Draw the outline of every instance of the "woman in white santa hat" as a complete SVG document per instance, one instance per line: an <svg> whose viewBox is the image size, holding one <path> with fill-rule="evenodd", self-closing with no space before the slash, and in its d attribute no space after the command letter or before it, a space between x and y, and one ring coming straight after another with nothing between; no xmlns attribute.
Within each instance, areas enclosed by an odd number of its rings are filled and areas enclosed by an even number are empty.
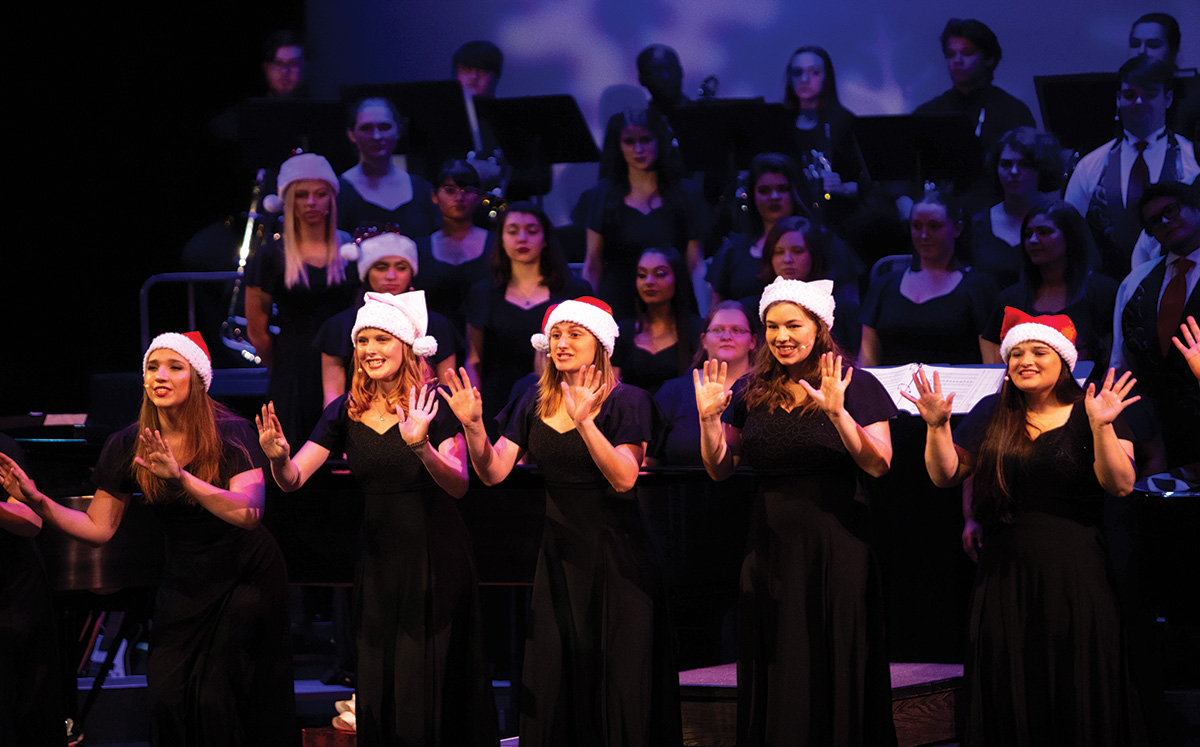
<svg viewBox="0 0 1200 747"><path fill-rule="evenodd" d="M632 747L682 744L678 683L659 562L637 501L635 484L646 446L658 428L659 417L648 392L617 382L610 359L619 329L609 306L597 298L583 297L551 305L531 343L550 357L538 383L508 405L496 418L502 435L493 446L485 432L481 397L464 370L441 391L464 427L473 467L483 482L491 486L504 480L523 456L536 463L546 484L546 519L535 576L522 679L520 738L522 746L595 745Z"/></svg>
<svg viewBox="0 0 1200 747"><path fill-rule="evenodd" d="M468 533L455 504L468 488L465 448L457 421L439 407L427 358L436 352L438 341L428 335L428 317L423 290L400 294L367 293L352 330L354 372L349 392L331 401L308 440L293 456L271 403L257 417L260 441L276 481L284 491L297 491L330 456L344 454L365 495L361 558L356 576L357 642L357 687L353 714L360 746L403 744L493 746L498 742L495 707L483 652L476 576Z"/></svg>

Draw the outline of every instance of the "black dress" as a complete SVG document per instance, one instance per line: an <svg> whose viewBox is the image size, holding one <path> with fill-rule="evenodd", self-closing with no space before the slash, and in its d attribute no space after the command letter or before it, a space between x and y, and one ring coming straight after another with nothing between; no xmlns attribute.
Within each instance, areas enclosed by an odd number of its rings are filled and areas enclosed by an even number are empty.
<svg viewBox="0 0 1200 747"><path fill-rule="evenodd" d="M475 284L490 277L488 261L495 234L488 232L482 253L476 258L457 265L450 264L437 259L432 252L432 237L415 238L418 253L419 271L413 282L413 288L425 290L427 306L448 318L454 326L460 337L464 334L468 304L468 293Z"/></svg>
<svg viewBox="0 0 1200 747"><path fill-rule="evenodd" d="M580 197L580 206L584 211L587 228L601 234L604 240L603 265L599 288L595 289L596 294L610 305L617 320L635 315L637 261L643 250L653 247L673 247L684 257L689 241L702 239L707 226L706 207L701 197L688 189L680 188L680 208L676 211L663 206L644 213L626 204L622 196L612 217L606 214L605 205L610 186L605 179Z"/></svg>
<svg viewBox="0 0 1200 747"><path fill-rule="evenodd" d="M152 744L165 746L272 745L291 747L295 738L294 697L287 604L287 572L282 554L272 535L261 525L248 531L221 520L179 491L151 504L165 531L165 562L154 613L147 671ZM136 423L108 438L91 479L97 487L118 496L141 491L133 475L138 429ZM228 487L231 477L265 464L254 427L243 419L230 416L216 421L223 448L217 487Z"/></svg>
<svg viewBox="0 0 1200 747"><path fill-rule="evenodd" d="M535 386L499 415L503 436L526 449L546 480L546 521L536 570L522 677L520 740L523 747L593 746L656 747L682 744L678 679L664 585L659 572L660 563L634 492L616 493L595 464L576 429L560 434L537 417L537 390ZM655 427L655 406L646 392L619 383L604 401L594 421L613 446L651 441Z"/></svg>
<svg viewBox="0 0 1200 747"><path fill-rule="evenodd" d="M690 372L665 382L653 396L663 415L664 425L659 436L650 446L650 455L658 460L662 466L703 466L700 450L700 425L696 402L693 376Z"/></svg>
<svg viewBox="0 0 1200 747"><path fill-rule="evenodd" d="M590 295L591 290L586 282L571 276L563 292L552 292L546 302L524 309L507 301L505 288L496 288L490 279L482 281L473 286L467 301L468 307L467 321L469 325L483 331L484 343L482 352L481 393L484 408L483 417L490 438L494 440L498 434L494 421L495 416L508 402L513 386L523 377L534 371L534 355L538 354L530 344L530 337L539 332L545 313L549 306L565 300Z"/></svg>
<svg viewBox="0 0 1200 747"><path fill-rule="evenodd" d="M742 570L738 622L738 744L743 746L792 744L846 746L896 744L892 715L890 671L885 646L880 572L868 543L868 510L860 484L861 473L826 414L746 407L744 379L723 418L742 433L742 464L754 467L758 478L747 551ZM881 384L865 370L856 370L845 395L845 406L857 423L865 426L892 418L897 410Z"/></svg>
<svg viewBox="0 0 1200 747"><path fill-rule="evenodd" d="M441 213L431 200L432 187L424 178L408 173L412 187L412 199L390 211L381 206L369 201L359 193L352 183L343 176L339 178L339 191L337 195L338 228L352 234L360 227L390 223L396 226L401 233L411 238L428 236L442 226Z"/></svg>
<svg viewBox="0 0 1200 747"><path fill-rule="evenodd" d="M990 207L976 213L971 219L970 234L973 244L971 265L974 270L991 275L999 288L1005 288L1018 282L1021 276L1024 250L1020 243L1014 246L994 234Z"/></svg>
<svg viewBox="0 0 1200 747"><path fill-rule="evenodd" d="M965 666L968 712L964 745L1075 745L1093 747L1146 744L1143 721L1129 677L1125 636L1100 524L1105 494L1094 475L1094 443L1083 401L1076 404L1064 426L1045 432L1033 442L1030 456L1007 473L1015 504L1013 519L1006 523L980 518L985 530L970 613L969 648ZM980 401L954 433L955 442L970 453L978 452L999 397L995 395ZM1120 419L1116 425L1119 437L1129 438Z"/></svg>
<svg viewBox="0 0 1200 747"><path fill-rule="evenodd" d="M274 403L288 443L302 443L320 417L323 398L319 351L312 345L322 323L352 305L359 294L360 284L355 264L346 265L344 282L333 285L328 284L326 268L306 265L309 283L307 287L300 283L288 289L284 279L284 251L281 243L272 241L263 245L248 262L246 273L247 286L259 288L271 297L278 311L279 334L273 341L273 361L267 396Z"/></svg>
<svg viewBox="0 0 1200 747"><path fill-rule="evenodd" d="M494 746L498 742L496 713L483 650L476 575L469 536L453 498L440 488L412 449L406 445L396 424L381 435L363 423L349 419L346 395L330 403L310 440L336 454L345 453L350 467L362 487L365 499L360 562L356 571L357 661L356 721L359 744L368 747L401 745ZM456 435L457 422L443 406L429 426L431 448Z"/></svg>
<svg viewBox="0 0 1200 747"><path fill-rule="evenodd" d="M987 275L967 269L958 285L948 293L918 304L900 293L900 286L905 270L892 271L873 282L861 310L862 325L874 328L881 342L881 359L878 365L893 366L916 362L931 364L979 364L982 358L979 341L994 305L997 291L994 281Z"/></svg>
<svg viewBox="0 0 1200 747"><path fill-rule="evenodd" d="M0 734L17 745L61 747L65 741L64 721L66 712L61 683L62 665L55 628L55 616L45 570L34 538L17 536L0 529ZM0 434L0 451L28 470L23 453L18 444L6 435ZM8 496L0 487L0 502Z"/></svg>
<svg viewBox="0 0 1200 747"><path fill-rule="evenodd" d="M691 360L703 328L703 320L694 315L688 315L677 322L677 332L678 342L653 354L638 346L635 341L637 332L635 320L624 320L619 326L619 335L615 343L612 358L612 365L621 369L621 378L624 383L643 389L654 394L665 381L679 376L686 370L690 370Z"/></svg>

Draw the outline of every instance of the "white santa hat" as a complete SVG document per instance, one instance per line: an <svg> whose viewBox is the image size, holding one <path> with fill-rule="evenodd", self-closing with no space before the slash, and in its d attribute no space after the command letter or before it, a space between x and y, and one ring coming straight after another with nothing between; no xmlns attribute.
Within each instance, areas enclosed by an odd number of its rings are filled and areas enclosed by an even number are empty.
<svg viewBox="0 0 1200 747"><path fill-rule="evenodd" d="M204 341L199 332L193 331L185 333L163 333L154 338L144 353L142 370L145 371L150 355L154 350L165 349L173 351L184 357L201 378L205 386L206 393L210 389L213 375L211 357Z"/></svg>
<svg viewBox="0 0 1200 747"><path fill-rule="evenodd" d="M340 252L343 259L356 262L361 281L365 283L370 267L384 257L397 256L407 260L412 269L414 278L418 273L418 253L416 244L412 239L397 232L384 230L384 232L358 238L354 242L342 245Z"/></svg>
<svg viewBox="0 0 1200 747"><path fill-rule="evenodd" d="M263 201L263 206L266 211L272 213L280 213L284 207L283 198L289 185L296 181L304 179L316 179L324 181L329 184L335 195L339 192L339 183L337 175L325 157L312 153L300 153L284 161L279 170L276 187L276 194L268 195Z"/></svg>
<svg viewBox="0 0 1200 747"><path fill-rule="evenodd" d="M798 305L824 322L831 329L834 323L835 301L833 297L834 284L832 280L823 279L806 282L799 280L777 277L762 293L759 306L760 321L765 322L765 313L772 304L779 302L788 302Z"/></svg>
<svg viewBox="0 0 1200 747"><path fill-rule="evenodd" d="M561 322L572 322L587 328L600 342L610 358L614 350L615 340L620 334L610 306L598 298L586 296L577 299L564 301L548 308L544 316L540 332L533 335L530 341L534 348L545 353L550 350L548 335L551 328Z"/></svg>
<svg viewBox="0 0 1200 747"><path fill-rule="evenodd" d="M435 338L426 334L428 326L428 316L424 291L418 290L396 295L372 292L365 293L365 304L358 311L351 335L352 343L361 329L370 328L383 330L410 345L417 356L426 358L436 354L438 344Z"/></svg>

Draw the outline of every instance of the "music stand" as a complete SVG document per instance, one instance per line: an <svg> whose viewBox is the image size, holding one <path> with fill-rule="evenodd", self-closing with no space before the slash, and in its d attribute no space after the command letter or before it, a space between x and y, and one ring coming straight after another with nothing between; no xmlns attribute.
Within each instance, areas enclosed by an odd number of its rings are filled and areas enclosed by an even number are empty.
<svg viewBox="0 0 1200 747"><path fill-rule="evenodd" d="M343 151L346 138L341 106L336 100L290 99L286 100L261 98L248 100L238 110L238 137L242 150L243 165L250 169L267 168L273 171L298 148L325 156L333 163L335 155Z"/></svg>
<svg viewBox="0 0 1200 747"><path fill-rule="evenodd" d="M1083 74L1035 76L1034 81L1044 128L1055 135L1062 146L1082 154L1089 153L1115 137L1121 126L1114 122L1118 85L1116 73L1087 73Z"/></svg>
<svg viewBox="0 0 1200 747"><path fill-rule="evenodd" d="M445 160L464 157L474 146L462 88L457 80L396 83L359 84L342 87L341 92L342 101L348 106L365 98L377 97L388 99L409 123L402 136L400 150L408 156L409 171L433 179Z"/></svg>
<svg viewBox="0 0 1200 747"><path fill-rule="evenodd" d="M722 174L748 169L753 158L760 153L773 152L792 154L795 150L795 141L792 133L796 114L779 104L767 104L760 98L750 99L724 99L708 100L681 108L672 113L672 122L686 171Z"/></svg>
<svg viewBox="0 0 1200 747"><path fill-rule="evenodd" d="M599 161L600 154L589 128L574 98L568 95L548 95L498 99L476 98L475 104L480 120L490 126L505 157L515 168L523 170L558 163L585 163Z"/></svg>
<svg viewBox="0 0 1200 747"><path fill-rule="evenodd" d="M866 116L857 118L853 130L872 181L953 183L960 192L983 173L984 147L973 132L972 122L958 114L938 114L934 115L906 115Z"/></svg>

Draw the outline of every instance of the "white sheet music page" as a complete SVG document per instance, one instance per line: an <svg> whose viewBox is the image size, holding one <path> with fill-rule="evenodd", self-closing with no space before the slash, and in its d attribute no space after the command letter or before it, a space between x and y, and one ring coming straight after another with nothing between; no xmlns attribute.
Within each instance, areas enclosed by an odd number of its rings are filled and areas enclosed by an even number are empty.
<svg viewBox="0 0 1200 747"><path fill-rule="evenodd" d="M887 389L898 409L913 415L918 415L916 406L900 395L902 391L916 397L918 392L912 378L915 372L922 369L932 384L935 371L938 375L943 396L955 395L951 410L955 414L966 414L981 398L998 391L1005 372L1004 365L949 366L945 365L927 365L914 363L901 366L868 369Z"/></svg>

